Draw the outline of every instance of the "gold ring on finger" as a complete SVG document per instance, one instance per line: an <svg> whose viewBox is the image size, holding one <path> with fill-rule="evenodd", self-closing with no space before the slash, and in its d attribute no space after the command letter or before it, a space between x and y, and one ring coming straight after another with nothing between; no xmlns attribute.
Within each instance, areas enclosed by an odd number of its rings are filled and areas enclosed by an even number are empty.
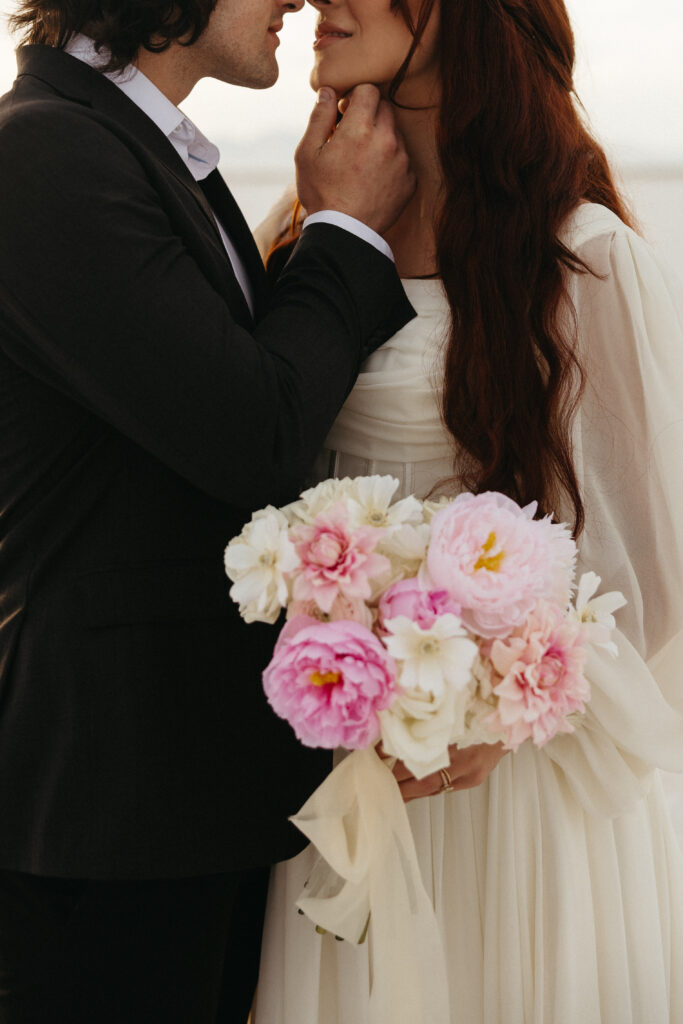
<svg viewBox="0 0 683 1024"><path fill-rule="evenodd" d="M438 793L444 793L448 792L453 791L453 781L450 776L448 771L446 768L438 770L442 780L442 786Z"/></svg>

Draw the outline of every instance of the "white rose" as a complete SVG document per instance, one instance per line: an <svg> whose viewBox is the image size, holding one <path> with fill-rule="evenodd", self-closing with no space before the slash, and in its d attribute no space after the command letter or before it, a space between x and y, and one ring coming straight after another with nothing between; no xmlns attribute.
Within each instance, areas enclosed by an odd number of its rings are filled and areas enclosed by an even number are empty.
<svg viewBox="0 0 683 1024"><path fill-rule="evenodd" d="M492 745L504 740L504 735L494 732L484 723L486 718L492 714L495 709L497 702L495 696L486 701L476 692L471 698L466 709L463 727L458 735L453 737L452 742L456 742L460 750L474 745L485 744Z"/></svg>
<svg viewBox="0 0 683 1024"><path fill-rule="evenodd" d="M371 600L376 600L393 584L403 579L417 576L425 558L431 530L427 524L422 523L417 525L404 524L388 532L379 543L377 551L389 559L390 565L389 571L377 580L374 585Z"/></svg>
<svg viewBox="0 0 683 1024"><path fill-rule="evenodd" d="M422 778L448 765L450 761L448 747L464 730L465 713L471 694L470 688L459 690L452 686L447 686L437 695L414 689L406 692L397 697L389 710L379 712L382 744L386 753L399 758L416 778Z"/></svg>

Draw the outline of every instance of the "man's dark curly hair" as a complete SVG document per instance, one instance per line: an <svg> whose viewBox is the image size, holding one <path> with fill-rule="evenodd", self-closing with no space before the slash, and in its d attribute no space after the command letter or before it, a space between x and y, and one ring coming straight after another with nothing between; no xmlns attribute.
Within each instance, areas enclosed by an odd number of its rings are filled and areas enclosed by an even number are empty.
<svg viewBox="0 0 683 1024"><path fill-rule="evenodd" d="M17 12L9 18L10 29L19 34L22 44L40 44L62 48L75 33L83 32L93 39L98 50L104 48L110 56L103 69L111 72L129 65L141 48L156 52L164 51L174 40L188 46L194 43L205 29L218 0L21 0Z"/></svg>

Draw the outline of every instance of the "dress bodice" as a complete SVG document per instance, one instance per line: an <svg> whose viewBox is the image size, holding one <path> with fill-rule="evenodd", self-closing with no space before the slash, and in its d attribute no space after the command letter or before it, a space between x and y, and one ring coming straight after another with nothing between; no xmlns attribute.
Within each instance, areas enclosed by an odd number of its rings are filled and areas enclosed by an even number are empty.
<svg viewBox="0 0 683 1024"><path fill-rule="evenodd" d="M440 404L450 312L441 280L406 279L403 285L417 316L371 355L364 365L326 441L325 450L317 468L319 477L390 474L399 478L403 495L412 492L424 497L442 479L452 475L453 441L441 419Z"/></svg>

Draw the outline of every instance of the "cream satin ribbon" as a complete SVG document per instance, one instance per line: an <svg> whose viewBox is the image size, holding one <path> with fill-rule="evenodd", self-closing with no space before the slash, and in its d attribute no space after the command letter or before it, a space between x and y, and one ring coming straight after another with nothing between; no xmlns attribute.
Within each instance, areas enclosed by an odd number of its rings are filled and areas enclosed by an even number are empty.
<svg viewBox="0 0 683 1024"><path fill-rule="evenodd" d="M354 944L363 940L367 931L370 950L372 984L369 1008L369 1024L445 1024L450 1021L448 983L442 944L433 905L424 888L408 817L395 777L373 749L354 751L333 770L292 820L317 849L321 857L296 904L313 923Z"/></svg>

